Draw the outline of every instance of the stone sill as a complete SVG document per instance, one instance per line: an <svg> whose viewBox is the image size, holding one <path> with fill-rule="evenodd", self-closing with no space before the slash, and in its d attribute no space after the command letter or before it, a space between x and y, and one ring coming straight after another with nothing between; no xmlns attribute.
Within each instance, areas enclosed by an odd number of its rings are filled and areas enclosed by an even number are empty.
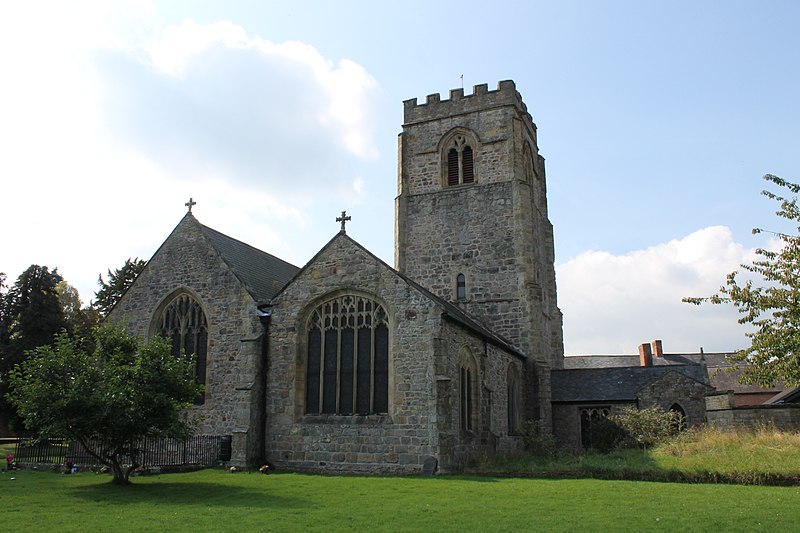
<svg viewBox="0 0 800 533"><path fill-rule="evenodd" d="M386 415L343 415L321 414L319 415L304 415L298 422L302 424L325 424L348 425L386 425L393 424L392 416Z"/></svg>

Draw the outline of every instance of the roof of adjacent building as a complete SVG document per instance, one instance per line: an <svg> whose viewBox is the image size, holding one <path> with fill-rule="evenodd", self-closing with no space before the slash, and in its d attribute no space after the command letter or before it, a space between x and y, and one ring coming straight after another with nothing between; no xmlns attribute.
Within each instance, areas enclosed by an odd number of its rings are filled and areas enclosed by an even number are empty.
<svg viewBox="0 0 800 533"><path fill-rule="evenodd" d="M773 405L800 404L800 387L795 387L784 390L763 403Z"/></svg>
<svg viewBox="0 0 800 533"><path fill-rule="evenodd" d="M283 287L301 269L270 254L224 234L207 226L201 225L202 231L219 253L223 260L242 283L250 295L258 302L264 302L275 296Z"/></svg>
<svg viewBox="0 0 800 533"><path fill-rule="evenodd" d="M706 370L702 365L692 364L688 365L668 365L644 367L640 366L555 370L551 372L552 402L636 401L639 392L645 387L672 372L678 373L703 384L708 385Z"/></svg>
<svg viewBox="0 0 800 533"><path fill-rule="evenodd" d="M721 391L732 390L736 394L754 394L777 393L785 389L784 383L778 383L773 387L763 387L751 384L743 384L738 382L741 372L731 360L736 352L716 352L708 353L701 352L697 353L680 353L664 354L660 357L652 356L653 367L706 364L711 384L714 388ZM640 366L639 355L582 355L580 356L565 356L564 361L564 369L591 369Z"/></svg>

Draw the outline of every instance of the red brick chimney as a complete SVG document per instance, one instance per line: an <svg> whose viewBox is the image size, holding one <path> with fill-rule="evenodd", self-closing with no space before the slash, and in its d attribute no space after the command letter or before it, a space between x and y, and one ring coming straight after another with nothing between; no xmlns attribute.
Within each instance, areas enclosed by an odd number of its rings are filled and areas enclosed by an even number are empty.
<svg viewBox="0 0 800 533"><path fill-rule="evenodd" d="M639 346L639 352L640 366L644 367L648 367L652 366L652 358L651 345L648 343L644 343Z"/></svg>
<svg viewBox="0 0 800 533"><path fill-rule="evenodd" d="M664 356L663 351L662 340L658 339L652 341L652 352L654 357L659 358Z"/></svg>

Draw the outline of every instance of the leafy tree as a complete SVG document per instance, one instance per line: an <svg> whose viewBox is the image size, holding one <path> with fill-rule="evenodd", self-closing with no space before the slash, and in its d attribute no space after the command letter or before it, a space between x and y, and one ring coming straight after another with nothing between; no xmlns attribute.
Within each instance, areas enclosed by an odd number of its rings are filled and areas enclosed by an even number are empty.
<svg viewBox="0 0 800 533"><path fill-rule="evenodd" d="M100 314L103 317L107 316L112 309L142 271L146 265L146 261L136 258L132 260L128 258L123 266L112 273L110 269L108 271L108 282L103 280L102 273L98 278L98 283L100 288L95 294L95 299L92 305Z"/></svg>
<svg viewBox="0 0 800 533"><path fill-rule="evenodd" d="M82 303L77 289L65 281L62 280L57 284L55 289L65 318L68 323L75 321L81 310Z"/></svg>
<svg viewBox="0 0 800 533"><path fill-rule="evenodd" d="M55 269L51 272L47 266L31 265L19 277L7 296L8 300L7 305L10 318L10 344L12 352L20 357L27 350L52 342L55 334L67 325L57 291L57 285L64 280Z"/></svg>
<svg viewBox="0 0 800 533"><path fill-rule="evenodd" d="M91 306L82 307L82 302L76 289L65 281L61 281L56 285L56 290L66 323L66 329L72 335L86 339L91 341L92 329L99 324L101 318L99 312Z"/></svg>
<svg viewBox="0 0 800 533"><path fill-rule="evenodd" d="M7 310L6 277L4 273L0 273L0 436L8 428L8 407L3 397L4 391L7 391L7 377L3 371L6 350L10 339L10 318Z"/></svg>
<svg viewBox="0 0 800 533"><path fill-rule="evenodd" d="M14 366L23 361L26 351L52 342L56 334L67 325L57 291L57 285L63 280L55 268L52 272L46 266L32 265L19 276L13 287L4 294L2 300L3 325L0 334L5 337L0 345L0 410L8 419L13 427L19 426L20 421L13 408L6 403L5 396L9 389L8 374Z"/></svg>
<svg viewBox="0 0 800 533"><path fill-rule="evenodd" d="M776 214L798 228L796 233L769 232L759 228L752 229L754 234L771 233L781 241L782 247L777 251L760 248L756 250L757 258L750 264L742 264L740 268L760 279L757 286L751 278L740 283L737 271L731 272L717 294L702 298L683 298L685 302L696 304L705 302L715 304L729 303L734 305L741 315L738 323L755 325L755 330L746 334L752 345L734 355L734 360L742 363L740 382L770 386L781 380L789 386L800 386L800 209L797 196L800 191L800 186L768 173L763 179L790 192L785 196L764 190L763 195L779 204Z"/></svg>
<svg viewBox="0 0 800 533"><path fill-rule="evenodd" d="M203 389L194 382L193 361L172 356L169 340L157 337L146 342L110 325L94 329L94 352L85 350L87 343L63 333L58 335L53 345L39 347L11 373L12 391L10 399L24 419L26 427L42 435L57 435L76 440L97 460L111 469L115 484L129 484L129 473L138 466L141 451L138 444L146 437L187 437L191 429L182 412ZM130 457L131 464L124 466Z"/></svg>
<svg viewBox="0 0 800 533"><path fill-rule="evenodd" d="M4 353L3 348L8 345L10 337L10 314L7 308L6 279L5 273L0 273L0 359ZM2 375L0 375L0 379L2 379Z"/></svg>

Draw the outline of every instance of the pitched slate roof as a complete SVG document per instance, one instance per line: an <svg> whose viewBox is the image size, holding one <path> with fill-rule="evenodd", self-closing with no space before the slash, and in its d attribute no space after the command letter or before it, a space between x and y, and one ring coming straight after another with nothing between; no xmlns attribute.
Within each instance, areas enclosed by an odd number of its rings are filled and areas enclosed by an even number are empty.
<svg viewBox="0 0 800 533"><path fill-rule="evenodd" d="M666 366L599 368L564 370L555 370L551 372L552 402L635 401L640 390L671 372L677 372L708 386L707 376L704 367L697 365L664 365Z"/></svg>
<svg viewBox="0 0 800 533"><path fill-rule="evenodd" d="M765 402L763 403L770 405L777 405L796 404L800 403L800 387L792 387L794 388L789 388L777 394Z"/></svg>
<svg viewBox="0 0 800 533"><path fill-rule="evenodd" d="M716 390L733 390L737 395L752 394L777 393L785 389L785 384L777 383L772 387L762 387L758 385L738 383L742 370L736 368L736 363L730 361L736 352L719 352L701 353L682 353L664 354L660 357L653 356L652 363L654 367L706 364L711 384ZM568 356L564 358L564 369L593 369L619 367L631 367L639 365L639 355L582 355L580 356Z"/></svg>
<svg viewBox="0 0 800 533"><path fill-rule="evenodd" d="M258 302L264 302L275 296L283 287L301 269L289 263L240 241L223 234L209 227L201 225L201 229L225 262L242 283L250 295Z"/></svg>

